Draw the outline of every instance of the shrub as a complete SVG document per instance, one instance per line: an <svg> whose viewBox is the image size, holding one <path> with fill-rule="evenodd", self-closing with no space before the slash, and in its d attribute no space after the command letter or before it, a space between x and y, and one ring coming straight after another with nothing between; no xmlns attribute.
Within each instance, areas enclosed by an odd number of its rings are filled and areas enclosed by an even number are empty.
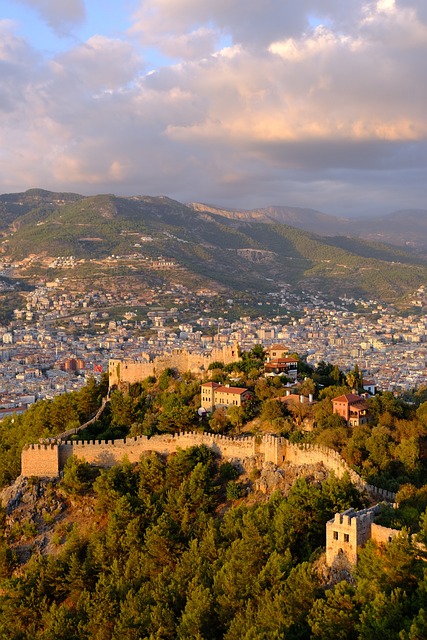
<svg viewBox="0 0 427 640"><path fill-rule="evenodd" d="M227 485L226 492L227 499L232 500L236 500L244 495L245 491L243 484L239 482L229 481Z"/></svg>

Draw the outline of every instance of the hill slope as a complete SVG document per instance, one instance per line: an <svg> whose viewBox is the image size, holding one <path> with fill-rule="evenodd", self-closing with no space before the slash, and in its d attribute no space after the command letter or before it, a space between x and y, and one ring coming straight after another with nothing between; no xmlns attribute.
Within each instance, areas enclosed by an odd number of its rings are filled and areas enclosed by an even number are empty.
<svg viewBox="0 0 427 640"><path fill-rule="evenodd" d="M215 213L233 220L248 221L254 221L266 223L277 222L294 226L320 235L357 237L372 241L387 243L413 250L427 256L427 210L400 210L380 217L360 217L350 219L328 215L316 210L292 207L275 206L249 210L223 209L200 203L189 204L195 211Z"/></svg>
<svg viewBox="0 0 427 640"><path fill-rule="evenodd" d="M5 254L15 260L37 253L53 256L74 255L79 258L104 258L110 255L128 255L136 252L149 257L165 256L173 258L193 273L238 290L271 291L283 283L329 294L366 295L394 301L413 291L427 280L427 264L423 259L391 246L345 237L322 237L295 227L275 222L261 222L254 218L239 218L222 215L215 211L198 210L165 197L138 196L134 197L118 197L111 195L84 197L73 194L52 194L44 191L42 200L36 199L36 206L14 219L13 231L2 245ZM3 201L5 207L11 206L10 217L16 204Z"/></svg>

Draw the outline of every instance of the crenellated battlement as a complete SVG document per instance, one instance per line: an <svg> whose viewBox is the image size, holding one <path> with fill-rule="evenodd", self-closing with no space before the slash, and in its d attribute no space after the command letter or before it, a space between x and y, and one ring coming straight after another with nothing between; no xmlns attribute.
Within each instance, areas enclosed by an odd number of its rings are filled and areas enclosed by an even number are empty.
<svg viewBox="0 0 427 640"><path fill-rule="evenodd" d="M119 463L125 456L132 462L138 462L142 454L151 450L166 455L193 446L205 445L213 449L216 454L224 459L237 458L246 458L261 454L266 462L272 462L279 466L288 463L296 465L321 463L340 479L347 472L351 480L359 490L368 492L385 500L395 501L395 494L368 484L354 471L346 463L336 451L317 445L291 443L284 438L269 433L261 437L244 435L238 437L204 432L189 431L158 435L150 437L142 435L134 437L115 440L52 440L44 443L27 445L22 452L22 467L21 474L25 476L58 477L68 458L74 455L85 460L91 464L107 468Z"/></svg>
<svg viewBox="0 0 427 640"><path fill-rule="evenodd" d="M207 445L222 459L245 458L260 455L267 461L281 466L287 463L298 465L321 463L340 478L347 471L351 480L360 490L364 490L390 501L395 501L395 494L368 484L355 472L351 469L338 453L325 447L316 445L291 443L284 438L269 434L259 437L244 435L236 437L205 432L191 431L157 435L150 437L143 435L115 440L54 440L37 444L28 444L22 451L22 476L58 477L69 458L73 455L99 467L109 468L119 463L125 458L132 463L138 462L144 453L153 451L165 455L194 446ZM328 565L332 566L338 562L348 565L356 565L358 548L371 538L377 539L382 542L390 539L397 533L374 524L373 519L381 506L377 505L357 512L351 508L341 513L337 513L326 525L327 550L326 559Z"/></svg>
<svg viewBox="0 0 427 640"><path fill-rule="evenodd" d="M140 354L144 357L139 358L109 359L109 382L110 388L116 386L138 382L151 375L157 375L167 368L172 368L182 372L189 371L203 378L212 362L219 361L228 364L240 361L240 348L237 341L231 345L216 346L210 351L193 352L186 349L174 349L169 353L152 357L148 354Z"/></svg>
<svg viewBox="0 0 427 640"><path fill-rule="evenodd" d="M398 531L383 527L374 523L374 518L381 509L381 504L378 504L363 510L357 511L351 508L341 513L336 513L333 519L327 522L326 527L326 562L328 566L348 567L357 563L357 550L362 546L370 539L374 540L381 543L388 542L393 537L398 534Z"/></svg>

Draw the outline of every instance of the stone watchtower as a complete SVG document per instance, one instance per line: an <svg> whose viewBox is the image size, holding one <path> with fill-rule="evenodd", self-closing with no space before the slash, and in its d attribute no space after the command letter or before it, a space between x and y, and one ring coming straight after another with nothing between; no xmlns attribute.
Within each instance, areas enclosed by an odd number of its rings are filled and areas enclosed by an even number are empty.
<svg viewBox="0 0 427 640"><path fill-rule="evenodd" d="M326 527L326 564L331 567L337 565L341 567L357 564L357 554L358 548L362 547L370 539L383 544L389 542L399 531L380 526L374 523L374 517L378 514L381 509L381 503L374 506L360 511L356 511L352 508L348 509L342 513L336 513L333 519L327 522Z"/></svg>

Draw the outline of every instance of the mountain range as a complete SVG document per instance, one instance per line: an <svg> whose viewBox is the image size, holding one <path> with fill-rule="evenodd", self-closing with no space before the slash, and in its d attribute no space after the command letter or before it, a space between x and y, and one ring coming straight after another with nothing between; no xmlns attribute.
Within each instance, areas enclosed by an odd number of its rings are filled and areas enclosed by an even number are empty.
<svg viewBox="0 0 427 640"><path fill-rule="evenodd" d="M189 203L191 207L200 212L206 211L237 220L250 220L267 223L277 222L290 225L320 235L357 237L373 241L381 242L413 249L427 256L427 210L399 210L384 216L346 218L329 215L313 209L279 206L274 206L249 210L224 209L200 203Z"/></svg>
<svg viewBox="0 0 427 640"><path fill-rule="evenodd" d="M0 231L3 236L1 248L4 257L17 260L33 255L59 256L74 255L78 258L104 258L110 255L128 255L136 252L152 258L162 255L173 258L188 271L233 290L259 292L274 291L284 284L330 295L366 296L379 298L387 302L406 302L408 296L427 281L427 211L402 212L367 220L338 218L314 210L289 207L273 207L251 210L227 210L199 203L184 204L163 196L120 196L108 195L86 196L70 193L55 193L39 189L32 189L26 192L0 195Z"/></svg>

